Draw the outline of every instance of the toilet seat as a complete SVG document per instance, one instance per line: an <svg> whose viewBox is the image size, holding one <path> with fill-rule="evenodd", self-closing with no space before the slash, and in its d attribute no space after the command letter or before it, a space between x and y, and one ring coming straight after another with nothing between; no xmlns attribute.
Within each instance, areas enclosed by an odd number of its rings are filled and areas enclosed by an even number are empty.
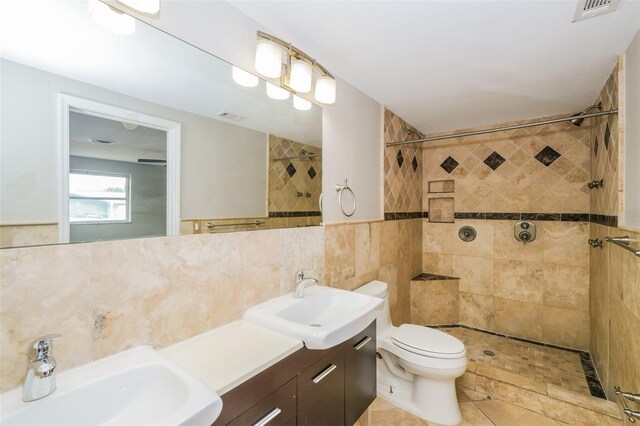
<svg viewBox="0 0 640 426"><path fill-rule="evenodd" d="M466 350L463 343L455 337L441 331L426 327L410 324L403 324L395 330L391 335L391 340L394 345L409 352L419 355L428 357L445 359L458 358L462 356L466 356Z"/></svg>

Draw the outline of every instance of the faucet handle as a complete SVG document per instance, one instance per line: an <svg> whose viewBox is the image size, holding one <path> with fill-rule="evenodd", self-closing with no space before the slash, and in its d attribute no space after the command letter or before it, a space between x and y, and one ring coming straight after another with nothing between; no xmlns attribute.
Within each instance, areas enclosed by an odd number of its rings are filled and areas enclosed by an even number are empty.
<svg viewBox="0 0 640 426"><path fill-rule="evenodd" d="M27 356L32 360L40 360L50 355L52 350L52 341L60 338L63 336L60 334L48 334L38 338L34 340L28 345L27 350Z"/></svg>
<svg viewBox="0 0 640 426"><path fill-rule="evenodd" d="M305 277L306 279L305 271L309 271L313 272L315 270L312 268L304 268L297 270L295 274L296 280L297 284L298 283L304 279Z"/></svg>

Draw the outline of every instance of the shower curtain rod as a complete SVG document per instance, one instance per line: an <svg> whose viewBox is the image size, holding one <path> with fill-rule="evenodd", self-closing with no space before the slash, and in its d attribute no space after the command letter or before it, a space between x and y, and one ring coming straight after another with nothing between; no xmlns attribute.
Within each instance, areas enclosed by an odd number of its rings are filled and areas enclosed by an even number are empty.
<svg viewBox="0 0 640 426"><path fill-rule="evenodd" d="M579 118L583 119L586 118L595 117L614 114L618 114L618 109L611 109L611 110L581 115L541 121L504 127L457 133L439 136L429 137L408 141L402 141L386 143L386 147L428 142L455 138L479 135L504 131L538 126L557 123L574 120Z"/></svg>

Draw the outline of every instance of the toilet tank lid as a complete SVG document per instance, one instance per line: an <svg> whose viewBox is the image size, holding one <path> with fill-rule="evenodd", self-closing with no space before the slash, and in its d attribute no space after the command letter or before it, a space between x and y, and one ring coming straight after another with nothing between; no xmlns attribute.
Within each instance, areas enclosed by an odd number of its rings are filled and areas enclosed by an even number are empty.
<svg viewBox="0 0 640 426"><path fill-rule="evenodd" d="M388 291L388 287L387 283L378 280L374 280L358 288L353 291L360 293L379 298L386 298Z"/></svg>

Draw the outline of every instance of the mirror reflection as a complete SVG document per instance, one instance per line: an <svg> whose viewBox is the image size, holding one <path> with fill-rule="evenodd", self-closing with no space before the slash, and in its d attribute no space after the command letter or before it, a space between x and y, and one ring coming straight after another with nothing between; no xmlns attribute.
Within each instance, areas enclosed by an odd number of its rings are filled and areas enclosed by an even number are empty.
<svg viewBox="0 0 640 426"><path fill-rule="evenodd" d="M103 27L90 17L89 1L38 1L3 2L0 8L0 246L5 247L259 229L319 224L322 164L321 109L313 104L310 110L297 110L288 92L256 78L207 53L142 22L131 20L125 32Z"/></svg>

